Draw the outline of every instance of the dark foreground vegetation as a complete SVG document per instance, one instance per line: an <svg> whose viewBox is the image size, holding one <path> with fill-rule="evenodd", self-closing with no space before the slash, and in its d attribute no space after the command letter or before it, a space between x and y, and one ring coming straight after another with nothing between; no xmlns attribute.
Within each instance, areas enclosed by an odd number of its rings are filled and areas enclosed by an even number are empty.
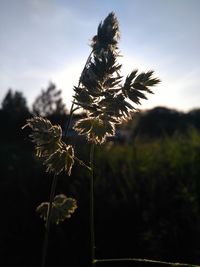
<svg viewBox="0 0 200 267"><path fill-rule="evenodd" d="M119 129L115 138L102 147L96 147L95 156L95 216L96 250L97 258L135 257L200 264L200 115L200 109L185 113L163 108L155 109L137 114L132 122ZM48 116L53 121L63 125L68 117L58 93L54 97L51 90L51 96L47 102L45 110L40 108L44 105L44 101L40 103L42 96L34 103L32 112L27 108L26 101L21 93L10 91L3 100L0 112L1 129L0 134L1 149L0 204L1 215L0 226L0 267L33 267L40 266L44 233L44 224L34 209L42 202L48 200L52 176L44 173L44 166L34 157L33 148L28 139L28 131L20 131L26 119L34 114ZM63 175L59 178L57 193L64 193L77 199L78 203L78 208L71 219L58 226L53 226L51 230L48 258L48 267L68 266L72 267L89 266L90 250L89 189L89 175L86 169L76 165L70 177ZM84 141L79 139L71 130L71 141L77 144L74 149L79 150L80 158L88 162L88 152ZM113 263L109 266L125 266L124 263ZM48 96L43 91L43 99ZM100 262L99 266L108 266Z"/></svg>

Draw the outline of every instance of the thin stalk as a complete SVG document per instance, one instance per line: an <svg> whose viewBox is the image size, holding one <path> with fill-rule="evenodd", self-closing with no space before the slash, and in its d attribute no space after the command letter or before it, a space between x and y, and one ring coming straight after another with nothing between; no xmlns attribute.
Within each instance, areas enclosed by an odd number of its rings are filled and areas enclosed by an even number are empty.
<svg viewBox="0 0 200 267"><path fill-rule="evenodd" d="M48 247L49 237L50 225L51 225L52 207L56 188L58 179L58 175L54 174L53 180L52 182L50 195L49 206L47 215L45 235L44 239L43 250L42 263L41 267L45 267L46 265L46 260ZM72 106L71 106L69 118L65 129L65 137L66 137L68 132L71 121L72 120L73 112L74 103L72 103Z"/></svg>
<svg viewBox="0 0 200 267"><path fill-rule="evenodd" d="M44 241L43 248L42 263L41 267L45 267L46 265L46 261L47 253L49 238L49 234L51 222L52 211L52 207L55 194L56 187L58 178L59 177L55 174L52 181L51 190L50 196L49 205L47 216L46 227ZM67 121L64 133L64 136L65 140L66 140L69 129L72 119L74 111L75 111L79 108L74 108L75 103L73 101L70 110L69 118ZM93 52L92 50L88 57L82 72L81 75L82 75L90 60L90 59ZM80 79L79 82L78 86L80 86Z"/></svg>
<svg viewBox="0 0 200 267"><path fill-rule="evenodd" d="M79 109L79 107L75 108L74 107L76 103L75 104L73 100L70 110L70 116L68 120L67 121L64 133L65 141L67 138L67 134L69 130L69 129L72 119L74 111L77 111L75 110ZM91 56L93 52L93 50L92 50L87 59L83 69L81 73L81 74L78 85L79 88L81 82L80 81L84 71L85 71L86 68L89 62L90 62Z"/></svg>
<svg viewBox="0 0 200 267"><path fill-rule="evenodd" d="M44 242L43 246L43 250L42 265L40 266L45 267L46 265L46 259L48 246L49 238L49 234L51 221L52 213L52 206L54 198L56 188L58 177L55 173L54 175L51 187L50 197L49 202L49 206L48 210L46 223L45 226L46 227L45 232Z"/></svg>
<svg viewBox="0 0 200 267"><path fill-rule="evenodd" d="M184 263L180 263L176 262L177 263L169 262L154 260L146 259L130 258L120 258L118 259L97 259L96 258L95 263L99 263L120 262L135 262L146 263L150 263L159 264L159 266L163 265L168 266L175 267L173 266L182 267L200 267L199 265L196 265Z"/></svg>
<svg viewBox="0 0 200 267"><path fill-rule="evenodd" d="M67 138L67 134L69 130L70 125L72 120L74 109L74 101L71 106L70 111L69 120L68 118L67 122L64 133L65 140Z"/></svg>
<svg viewBox="0 0 200 267"><path fill-rule="evenodd" d="M91 170L90 185L90 222L91 240L91 255L92 265L96 266L95 265L95 239L94 222L94 142L91 146L90 153L90 166Z"/></svg>

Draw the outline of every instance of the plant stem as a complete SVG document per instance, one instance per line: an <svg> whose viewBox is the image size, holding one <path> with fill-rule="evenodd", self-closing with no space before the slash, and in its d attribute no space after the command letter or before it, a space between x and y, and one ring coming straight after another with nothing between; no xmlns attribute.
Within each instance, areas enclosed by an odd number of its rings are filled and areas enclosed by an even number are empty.
<svg viewBox="0 0 200 267"><path fill-rule="evenodd" d="M44 239L43 252L42 261L42 265L40 266L45 267L46 265L46 261L47 253L49 238L49 234L51 222L52 211L52 207L55 194L56 187L58 179L58 175L54 174L53 180L52 182L50 195L49 206L47 215L45 235ZM71 106L69 118L65 129L65 137L66 137L69 130L69 128L72 118L73 114L73 110L74 104L73 102Z"/></svg>
<svg viewBox="0 0 200 267"><path fill-rule="evenodd" d="M56 187L58 178L59 177L55 174L53 178L52 184L51 187L51 191L50 195L49 206L47 215L45 235L44 240L43 248L42 263L41 267L45 267L46 265L46 261L47 253L49 238L49 234L51 222L52 211L52 207L55 194ZM72 119L74 111L75 111L79 108L74 108L75 103L73 101L70 110L69 118L67 121L64 133L64 137L66 141L67 137L67 136ZM81 77L88 64L91 58L93 51L89 54L89 55L86 62L82 72L81 75ZM80 85L80 79L78 85L79 87ZM93 170L92 171L93 173Z"/></svg>
<svg viewBox="0 0 200 267"><path fill-rule="evenodd" d="M51 220L52 212L52 208L55 192L57 182L58 178L58 177L55 173L52 182L50 195L49 206L48 210L46 223L45 225L46 227L44 241L43 250L42 265L40 266L45 267L46 265L46 260L48 245L49 239L49 235Z"/></svg>
<svg viewBox="0 0 200 267"><path fill-rule="evenodd" d="M90 153L90 166L91 170L90 189L90 221L91 239L91 255L92 265L96 266L95 265L95 239L94 222L94 142L91 146Z"/></svg>
<svg viewBox="0 0 200 267"><path fill-rule="evenodd" d="M96 258L95 263L99 263L120 262L133 262L150 263L159 264L159 266L164 265L174 267L172 266L183 267L200 267L199 265L196 265L184 263L175 263L162 261L146 259L130 258L121 258L117 259L97 259Z"/></svg>
<svg viewBox="0 0 200 267"><path fill-rule="evenodd" d="M74 109L73 111L74 105L74 104L73 102L70 109L69 120L68 118L64 133L64 137L66 140L67 136L71 122L73 115Z"/></svg>
<svg viewBox="0 0 200 267"><path fill-rule="evenodd" d="M79 107L75 108L74 109L75 104L73 100L70 110L70 115L68 120L67 121L64 133L65 141L67 138L67 133L68 133L71 122L73 116L74 110L75 112L78 108L79 110ZM81 73L81 74L78 84L78 88L80 85L81 81L80 81L84 71L85 71L85 70L87 66L90 61L93 51L94 50L92 50L87 59L83 69Z"/></svg>

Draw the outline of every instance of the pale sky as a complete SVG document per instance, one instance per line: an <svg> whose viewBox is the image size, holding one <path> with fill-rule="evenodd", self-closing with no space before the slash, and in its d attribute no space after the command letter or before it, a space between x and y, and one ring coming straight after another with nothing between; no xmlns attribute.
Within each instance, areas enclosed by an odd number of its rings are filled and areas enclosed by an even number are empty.
<svg viewBox="0 0 200 267"><path fill-rule="evenodd" d="M122 61L124 65L123 74L128 75L135 67L142 71L153 69L162 82L159 86L155 87L155 94L149 97L149 101L142 101L141 109L151 108L157 106L165 106L184 111L200 107L200 0L0 0L0 102L9 88L23 92L28 101L29 107L41 90L47 88L50 81L56 83L57 87L62 90L62 96L68 108L72 100L73 86L77 84L81 71L90 52L89 42L96 33L97 26L111 11L115 12L120 24L121 38L119 47L123 56Z"/></svg>

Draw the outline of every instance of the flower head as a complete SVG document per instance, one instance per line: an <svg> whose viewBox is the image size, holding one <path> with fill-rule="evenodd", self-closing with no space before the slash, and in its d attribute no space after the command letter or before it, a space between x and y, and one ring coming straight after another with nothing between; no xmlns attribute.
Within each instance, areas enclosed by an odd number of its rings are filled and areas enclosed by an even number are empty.
<svg viewBox="0 0 200 267"><path fill-rule="evenodd" d="M127 76L124 82L121 73L121 65L117 63L119 55L118 45L119 37L119 24L114 13L112 12L106 17L104 21L100 23L96 35L93 37L91 46L92 48L92 53L81 75L78 87L74 87L75 94L74 97L74 103L83 108L86 112L86 116L75 124L74 129L79 133L87 136L87 139L96 143L101 143L105 142L107 136L113 136L115 133L115 125L120 123L125 120L129 120L136 109L136 105L140 104L140 99L147 99L145 93L153 93L149 88L161 82L158 78L153 78L153 71L138 74L137 70L133 71L130 75Z"/></svg>

